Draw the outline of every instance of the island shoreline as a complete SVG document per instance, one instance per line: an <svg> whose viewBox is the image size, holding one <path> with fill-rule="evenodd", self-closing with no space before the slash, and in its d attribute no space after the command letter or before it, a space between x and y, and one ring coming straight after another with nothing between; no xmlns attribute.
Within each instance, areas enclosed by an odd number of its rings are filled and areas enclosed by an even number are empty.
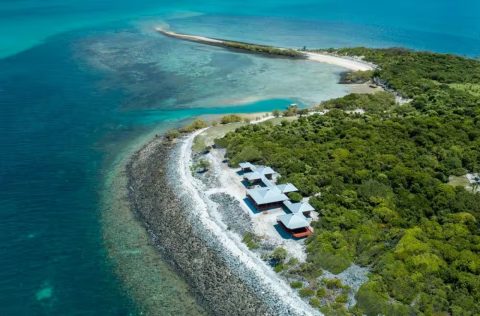
<svg viewBox="0 0 480 316"><path fill-rule="evenodd" d="M128 181L128 197L132 210L149 232L153 243L165 259L195 290L195 294L199 303L213 314L248 315L309 315L318 313L296 295L294 291L286 284L259 258L252 260L256 255L246 249L225 249L225 239L229 239L227 230L224 237L215 235L204 222L206 214L192 209L191 193L178 191L185 185L179 178L178 170L187 166L178 166L190 159L192 139L203 130L199 130L184 137L174 144L164 141L161 137L151 140L132 156L126 166L126 173ZM232 242L237 248L241 241ZM250 264L245 264L246 259Z"/></svg>
<svg viewBox="0 0 480 316"><path fill-rule="evenodd" d="M276 47L257 44L234 41L223 39L210 38L208 37L195 35L185 34L174 32L161 27L156 27L155 31L163 35L171 38L213 46L221 47L245 52L260 54L272 57L305 60L335 65L349 70L350 71L372 71L377 67L371 63L359 59L347 58L343 56L338 56L324 52L312 51L304 51L287 48Z"/></svg>

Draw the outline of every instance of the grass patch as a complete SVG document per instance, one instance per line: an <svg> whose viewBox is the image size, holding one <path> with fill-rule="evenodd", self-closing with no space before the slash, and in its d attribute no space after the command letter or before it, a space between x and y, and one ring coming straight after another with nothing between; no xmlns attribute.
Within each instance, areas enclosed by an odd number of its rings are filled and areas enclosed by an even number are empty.
<svg viewBox="0 0 480 316"><path fill-rule="evenodd" d="M475 96L480 97L480 84L467 83L463 84L458 83L454 83L449 85L451 88L462 91L467 92Z"/></svg>
<svg viewBox="0 0 480 316"><path fill-rule="evenodd" d="M246 244L249 249L251 250L259 248L258 239L253 233L247 232L243 237L242 241Z"/></svg>
<svg viewBox="0 0 480 316"><path fill-rule="evenodd" d="M299 290L299 293L300 297L310 297L315 295L315 291L313 289L307 288L303 288Z"/></svg>
<svg viewBox="0 0 480 316"><path fill-rule="evenodd" d="M454 186L460 186L465 188L469 186L470 184L469 180L464 176L451 176L450 175L448 184Z"/></svg>

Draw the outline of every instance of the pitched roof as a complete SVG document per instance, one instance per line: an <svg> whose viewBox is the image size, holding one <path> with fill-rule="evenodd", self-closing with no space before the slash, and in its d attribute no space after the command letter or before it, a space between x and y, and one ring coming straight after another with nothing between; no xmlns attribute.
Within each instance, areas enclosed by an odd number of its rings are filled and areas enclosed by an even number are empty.
<svg viewBox="0 0 480 316"><path fill-rule="evenodd" d="M306 212L315 211L315 209L307 202L293 203L289 201L284 201L284 205L293 213L302 213Z"/></svg>
<svg viewBox="0 0 480 316"><path fill-rule="evenodd" d="M280 191L283 193L295 192L299 190L294 186L294 185L290 183L285 183L287 184L281 184L276 186L280 189Z"/></svg>
<svg viewBox="0 0 480 316"><path fill-rule="evenodd" d="M261 205L266 204L281 202L288 200L288 197L275 187L261 187L258 188L247 190L247 194L254 200L257 205Z"/></svg>
<svg viewBox="0 0 480 316"><path fill-rule="evenodd" d="M249 162L242 162L238 164L240 165L239 166L243 169L249 169L254 170L255 168L255 166Z"/></svg>
<svg viewBox="0 0 480 316"><path fill-rule="evenodd" d="M255 172L256 172L262 175L266 175L275 174L275 172L271 167L265 166L259 166L255 167Z"/></svg>
<svg viewBox="0 0 480 316"><path fill-rule="evenodd" d="M278 220L286 227L291 230L307 227L310 225L306 217L301 213L297 213L293 214L286 214L278 217Z"/></svg>
<svg viewBox="0 0 480 316"><path fill-rule="evenodd" d="M250 172L243 175L244 177L245 178L250 181L261 179L263 176L259 173L255 171L251 172Z"/></svg>

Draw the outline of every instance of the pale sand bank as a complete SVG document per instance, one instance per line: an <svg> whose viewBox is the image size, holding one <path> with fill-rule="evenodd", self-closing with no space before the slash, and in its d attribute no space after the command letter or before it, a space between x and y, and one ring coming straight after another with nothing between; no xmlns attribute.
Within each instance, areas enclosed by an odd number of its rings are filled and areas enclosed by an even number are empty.
<svg viewBox="0 0 480 316"><path fill-rule="evenodd" d="M317 52L301 52L307 60L335 65L344 68L354 71L363 71L372 70L375 68L372 64L359 60L336 56ZM207 44L216 45L218 46L226 43L228 40L215 39L201 36L177 33L172 31L166 30L161 27L156 27L155 30L163 35L184 40Z"/></svg>
<svg viewBox="0 0 480 316"><path fill-rule="evenodd" d="M351 59L337 56L320 53L314 52L305 52L307 59L312 61L330 64L338 66L354 71L365 71L372 70L375 68L371 64L364 62L360 60Z"/></svg>

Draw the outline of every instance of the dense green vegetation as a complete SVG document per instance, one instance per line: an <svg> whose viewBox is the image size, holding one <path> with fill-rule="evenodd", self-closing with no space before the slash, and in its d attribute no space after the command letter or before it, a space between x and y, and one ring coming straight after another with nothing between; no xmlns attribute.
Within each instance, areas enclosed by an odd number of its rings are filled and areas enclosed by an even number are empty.
<svg viewBox="0 0 480 316"><path fill-rule="evenodd" d="M341 75L340 83L346 84L365 83L371 80L374 73L373 71L369 70L365 71L358 71L346 72Z"/></svg>
<svg viewBox="0 0 480 316"><path fill-rule="evenodd" d="M274 55L284 57L305 58L304 53L293 49L286 49L269 46L248 43L229 41L225 41L221 44L228 48L244 50L259 54Z"/></svg>
<svg viewBox="0 0 480 316"><path fill-rule="evenodd" d="M313 196L309 202L320 212L320 220L314 224L316 233L307 240L308 262L300 273L312 284L325 268L337 274L353 263L369 267L372 272L368 281L357 293L357 304L349 313L375 315L480 315L480 195L448 184L448 177L480 171L480 98L466 89L457 88L480 85L480 62L459 57L394 49L374 50L358 48L339 50L335 53L362 56L380 66L373 75L413 101L403 105L395 105L393 96L387 93L368 95L352 95L323 103L320 107L331 109L326 115L312 115L278 125L266 124L244 126L216 141L218 145L226 147L231 164L244 160L272 165L282 176L282 181L293 182L304 196ZM318 294L310 300L312 305L325 309ZM343 110L364 109L366 114L348 114ZM332 306L340 314L342 297ZM302 295L310 296L310 291L304 290Z"/></svg>
<svg viewBox="0 0 480 316"><path fill-rule="evenodd" d="M369 113L374 114L379 114L391 109L395 106L395 100L394 96L390 93L386 92L378 92L374 94L351 94L339 99L334 99L323 102L320 106L325 109L339 109L349 111L360 109L362 109Z"/></svg>
<svg viewBox="0 0 480 316"><path fill-rule="evenodd" d="M240 115L232 114L228 115L226 115L221 118L220 123L223 124L228 124L238 122L242 122L243 119L242 118Z"/></svg>

